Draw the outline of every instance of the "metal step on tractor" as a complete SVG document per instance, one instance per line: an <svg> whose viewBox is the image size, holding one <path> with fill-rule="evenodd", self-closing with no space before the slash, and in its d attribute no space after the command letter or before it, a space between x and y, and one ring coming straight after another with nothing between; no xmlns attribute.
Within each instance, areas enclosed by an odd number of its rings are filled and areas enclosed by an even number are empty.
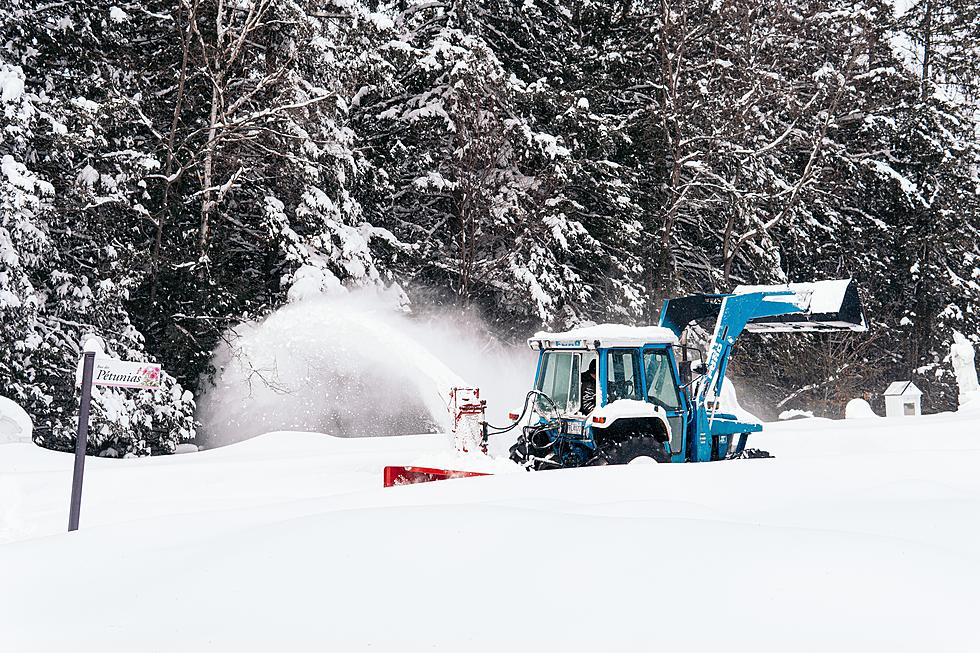
<svg viewBox="0 0 980 653"><path fill-rule="evenodd" d="M521 428L521 433L510 450L510 458L532 470L629 463L641 457L657 462L697 462L749 457L769 457L766 452L746 448L748 434L763 430L760 423L744 421L722 409L720 398L732 347L743 331L769 333L867 330L856 283L850 279L772 286L740 286L729 294L698 294L665 301L657 326L636 327L607 324L580 328L560 333L538 333L527 341L539 353L533 389L528 392L522 411L509 414L513 424L494 428L483 419L485 405L476 388L451 388L449 409L455 425L453 442L460 452L486 451L489 436ZM714 319L714 329L705 351L681 343L690 324ZM410 468L394 468L392 484L453 477L461 472L426 469L426 475L413 473Z"/></svg>

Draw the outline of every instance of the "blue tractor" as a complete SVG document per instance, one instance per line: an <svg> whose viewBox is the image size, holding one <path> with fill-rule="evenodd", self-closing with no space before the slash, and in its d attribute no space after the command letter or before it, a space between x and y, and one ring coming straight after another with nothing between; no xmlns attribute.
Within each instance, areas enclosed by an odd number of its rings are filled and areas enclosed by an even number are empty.
<svg viewBox="0 0 980 653"><path fill-rule="evenodd" d="M732 346L743 331L770 333L851 330L867 330L855 282L848 279L779 286L741 286L730 294L700 294L665 301L658 326L636 327L606 324L557 333L539 333L527 343L539 352L534 389L528 394L523 413L510 415L524 429L510 452L512 459L534 470L626 463L644 457L659 462L696 462L769 455L746 447L748 434L762 430L762 424L742 420L720 408L720 397ZM714 319L714 330L705 352L680 343L691 322Z"/></svg>

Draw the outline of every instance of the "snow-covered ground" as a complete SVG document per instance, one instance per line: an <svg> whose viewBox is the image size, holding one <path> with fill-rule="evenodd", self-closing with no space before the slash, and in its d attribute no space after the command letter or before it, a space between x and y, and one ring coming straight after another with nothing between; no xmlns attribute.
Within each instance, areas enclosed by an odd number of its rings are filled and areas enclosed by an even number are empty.
<svg viewBox="0 0 980 653"><path fill-rule="evenodd" d="M810 418L772 425L750 443L774 452L776 459L678 465L639 465L492 476L382 489L382 466L446 460L446 440L440 436L340 439L315 434L273 433L226 448L170 457L126 460L89 459L79 532L65 535L72 457L23 444L0 445L0 599L0 652L44 651L516 651L979 651L976 617L980 599L980 411L913 418L833 421Z"/></svg>

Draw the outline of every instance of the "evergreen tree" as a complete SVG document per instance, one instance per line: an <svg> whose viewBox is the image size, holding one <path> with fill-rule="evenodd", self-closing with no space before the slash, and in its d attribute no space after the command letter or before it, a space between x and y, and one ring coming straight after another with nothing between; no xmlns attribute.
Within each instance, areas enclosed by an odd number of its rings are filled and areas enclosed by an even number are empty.
<svg viewBox="0 0 980 653"><path fill-rule="evenodd" d="M733 367L757 380L759 393L788 408L796 400L834 412L845 398L913 374L933 408L951 407L955 393L944 360L952 330L978 333L978 264L978 9L962 0L917 0L899 17L887 0L794 0L773 4L736 0L524 2L289 0L134 0L108 7L92 0L9 0L0 7L0 388L30 409L44 445L68 448L72 435L78 338L87 331L102 334L117 357L161 361L167 373L161 393L99 392L96 403L105 427L93 437L93 451L122 454L169 450L194 433L192 392L208 373L212 352L233 326L314 294L364 286L399 285L414 302L477 308L501 336L518 340L540 326L559 328L589 321L655 322L661 298L690 291L729 291L735 284L855 276L861 284L872 329L866 336L745 339Z"/></svg>
<svg viewBox="0 0 980 653"><path fill-rule="evenodd" d="M140 232L147 217L145 176L160 165L153 155L152 134L140 101L154 70L142 49L160 42L151 7L129 5L148 12L149 20L133 20L121 9L110 10L98 3L80 0L36 8L30 3L16 3L3 22L1 39L7 43L4 67L15 81L6 81L2 153L6 183L3 202L15 210L3 220L13 225L18 246L21 317L4 340L4 347L14 350L1 379L17 398L24 397L35 422L35 437L48 446L70 449L75 430L74 372L80 335L95 331L107 340L111 354L135 360L148 360L142 337L129 320L126 304L145 267ZM165 373L161 390L126 394L112 389L96 393L94 411L101 418L90 442L90 451L111 454L166 452L193 435L193 397ZM146 68L137 75L133 61Z"/></svg>

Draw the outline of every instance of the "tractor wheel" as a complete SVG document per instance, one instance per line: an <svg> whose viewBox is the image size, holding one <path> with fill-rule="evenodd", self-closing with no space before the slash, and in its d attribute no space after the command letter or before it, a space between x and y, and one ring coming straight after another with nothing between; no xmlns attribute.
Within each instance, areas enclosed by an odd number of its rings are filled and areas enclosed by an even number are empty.
<svg viewBox="0 0 980 653"><path fill-rule="evenodd" d="M638 458L647 457L658 463L669 462L669 456L662 442L651 436L632 436L611 447L605 457L608 464L627 464Z"/></svg>

